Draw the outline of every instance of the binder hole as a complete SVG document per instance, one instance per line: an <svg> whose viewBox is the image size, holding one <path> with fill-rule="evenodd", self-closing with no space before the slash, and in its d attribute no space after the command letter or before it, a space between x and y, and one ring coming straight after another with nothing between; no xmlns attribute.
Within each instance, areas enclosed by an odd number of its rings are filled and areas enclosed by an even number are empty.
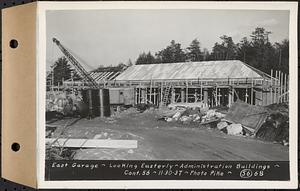
<svg viewBox="0 0 300 191"><path fill-rule="evenodd" d="M20 144L17 143L13 143L11 147L12 150L16 152L20 150Z"/></svg>
<svg viewBox="0 0 300 191"><path fill-rule="evenodd" d="M10 47L13 48L17 48L18 46L18 41L14 39L13 38L10 42Z"/></svg>

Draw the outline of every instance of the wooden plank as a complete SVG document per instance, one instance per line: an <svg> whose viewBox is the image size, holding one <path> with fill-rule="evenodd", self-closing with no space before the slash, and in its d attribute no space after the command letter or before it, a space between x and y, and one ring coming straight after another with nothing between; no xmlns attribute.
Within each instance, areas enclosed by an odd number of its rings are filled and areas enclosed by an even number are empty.
<svg viewBox="0 0 300 191"><path fill-rule="evenodd" d="M58 138L60 139L52 138L46 138L46 144L50 144L53 147L60 147L79 148L127 148L137 148L137 140L121 140L101 139L72 139Z"/></svg>

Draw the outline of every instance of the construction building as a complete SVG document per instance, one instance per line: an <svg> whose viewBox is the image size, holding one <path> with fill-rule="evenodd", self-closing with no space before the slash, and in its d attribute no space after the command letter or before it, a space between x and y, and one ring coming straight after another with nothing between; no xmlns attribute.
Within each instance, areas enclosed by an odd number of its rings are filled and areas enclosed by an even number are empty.
<svg viewBox="0 0 300 191"><path fill-rule="evenodd" d="M267 105L269 104L288 101L288 76L278 71L275 72L271 71L271 75L264 73L238 60L225 60L221 61L209 61L195 62L173 63L135 65L128 68L114 79L106 85L111 88L124 88L133 89L133 94L131 98L135 104L144 103L148 103L156 105L165 105L178 102L189 103L202 101L211 107L224 105L229 106L238 99L253 105Z"/></svg>

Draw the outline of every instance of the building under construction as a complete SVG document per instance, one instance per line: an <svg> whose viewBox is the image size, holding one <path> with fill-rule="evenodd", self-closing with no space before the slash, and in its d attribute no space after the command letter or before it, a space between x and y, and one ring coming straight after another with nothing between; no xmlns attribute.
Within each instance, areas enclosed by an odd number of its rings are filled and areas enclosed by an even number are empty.
<svg viewBox="0 0 300 191"><path fill-rule="evenodd" d="M167 63L134 65L129 67L123 72L123 68L114 67L102 68L89 73L82 66L58 40L53 37L53 41L73 65L80 76L82 80L76 81L72 79L64 82L62 87L57 88L58 91L69 89L93 89L101 92L104 88L109 90L107 94L110 104L117 105L133 105L143 103L159 106L165 106L171 103L196 103L200 102L210 107L221 106L229 106L237 100L241 100L252 105L266 105L288 101L288 76L279 71L271 71L271 76L238 60L205 61L199 62ZM55 90L51 81L52 87L47 89ZM88 95L88 100L91 100L92 95Z"/></svg>
<svg viewBox="0 0 300 191"><path fill-rule="evenodd" d="M106 85L110 88L124 88L133 89L133 95L126 99L133 99L133 104L148 103L156 105L166 105L171 103L184 102L182 103L203 102L211 107L223 105L229 106L238 99L253 105L266 105L274 103L284 102L288 102L288 76L278 71L275 72L271 71L271 75L262 72L238 60L227 60L223 61L212 61L194 62L172 63L136 65L130 67Z"/></svg>

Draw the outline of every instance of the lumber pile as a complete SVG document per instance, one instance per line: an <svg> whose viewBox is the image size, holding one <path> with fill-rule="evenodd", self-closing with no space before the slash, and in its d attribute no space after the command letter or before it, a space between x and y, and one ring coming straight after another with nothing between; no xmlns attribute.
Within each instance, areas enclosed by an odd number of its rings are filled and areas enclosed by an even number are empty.
<svg viewBox="0 0 300 191"><path fill-rule="evenodd" d="M51 146L52 147L59 147L78 148L115 148L132 149L137 148L137 140L121 140L101 139L76 139L56 138L46 138L46 144Z"/></svg>

